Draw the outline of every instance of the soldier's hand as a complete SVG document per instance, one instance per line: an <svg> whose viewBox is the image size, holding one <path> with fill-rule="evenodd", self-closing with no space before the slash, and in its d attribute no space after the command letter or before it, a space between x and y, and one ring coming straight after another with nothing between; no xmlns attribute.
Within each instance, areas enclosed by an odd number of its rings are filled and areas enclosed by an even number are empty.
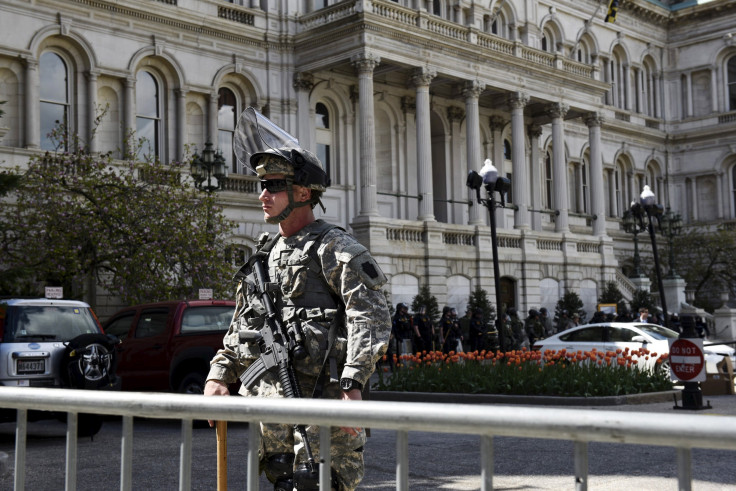
<svg viewBox="0 0 736 491"><path fill-rule="evenodd" d="M211 379L206 382L204 389L204 395L209 396L217 395L220 396L226 396L230 394L227 384L218 380ZM209 427L214 427L214 420L208 420Z"/></svg>
<svg viewBox="0 0 736 491"><path fill-rule="evenodd" d="M362 394L360 390L356 389L353 389L349 391L342 391L341 396L341 400L349 401L352 400L362 400ZM342 430L349 434L353 436L357 436L363 429L359 427L341 427Z"/></svg>

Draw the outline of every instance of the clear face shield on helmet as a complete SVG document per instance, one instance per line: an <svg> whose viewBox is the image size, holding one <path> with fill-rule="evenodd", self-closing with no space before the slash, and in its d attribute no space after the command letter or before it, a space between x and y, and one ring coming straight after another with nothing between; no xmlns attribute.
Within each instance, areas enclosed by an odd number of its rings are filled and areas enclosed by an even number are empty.
<svg viewBox="0 0 736 491"><path fill-rule="evenodd" d="M330 181L324 170L323 165L315 155L299 146L299 141L252 107L248 107L241 115L235 130L234 141L234 150L239 163L261 177L267 174L283 174L286 179L289 204L279 216L267 219L267 223L280 223L294 208L309 205L313 206L319 203L324 210L320 200L321 193L330 185ZM313 198L306 202L294 202L292 188L294 184L311 189Z"/></svg>
<svg viewBox="0 0 736 491"><path fill-rule="evenodd" d="M251 159L255 154L272 153L280 155L289 161L291 149L301 150L298 140L271 121L253 108L249 106L241 115L235 129L234 140L234 146L236 157L241 164L256 174L256 170L251 163Z"/></svg>

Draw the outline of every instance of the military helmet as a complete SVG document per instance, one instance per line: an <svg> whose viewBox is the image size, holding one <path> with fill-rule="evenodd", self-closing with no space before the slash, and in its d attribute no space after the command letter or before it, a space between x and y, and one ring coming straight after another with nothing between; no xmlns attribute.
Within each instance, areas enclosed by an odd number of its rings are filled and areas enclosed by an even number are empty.
<svg viewBox="0 0 736 491"><path fill-rule="evenodd" d="M293 183L317 191L324 192L330 184L330 180L327 175L320 160L312 153L304 149L283 149L269 149L255 153L250 158L250 166L254 169L260 178L268 174L282 174L293 179Z"/></svg>

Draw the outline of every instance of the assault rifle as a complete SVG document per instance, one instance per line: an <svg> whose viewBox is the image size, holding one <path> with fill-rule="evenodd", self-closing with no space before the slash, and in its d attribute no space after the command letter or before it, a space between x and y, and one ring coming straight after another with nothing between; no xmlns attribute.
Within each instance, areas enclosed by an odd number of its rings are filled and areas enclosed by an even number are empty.
<svg viewBox="0 0 736 491"><path fill-rule="evenodd" d="M300 360L307 356L307 352L303 345L303 336L299 323L291 323L288 328L284 324L280 311L275 305L269 293L279 288L277 284L270 282L265 263L266 254L255 254L249 262L254 273L257 293L266 311L266 316L263 329L240 331L239 342L258 343L261 349L261 355L240 377L243 387L250 388L267 372L276 372L285 396L289 398L302 398L301 390L293 364L293 359ZM305 426L297 424L295 427L302 437L307 455L307 469L315 479L318 471L307 436Z"/></svg>

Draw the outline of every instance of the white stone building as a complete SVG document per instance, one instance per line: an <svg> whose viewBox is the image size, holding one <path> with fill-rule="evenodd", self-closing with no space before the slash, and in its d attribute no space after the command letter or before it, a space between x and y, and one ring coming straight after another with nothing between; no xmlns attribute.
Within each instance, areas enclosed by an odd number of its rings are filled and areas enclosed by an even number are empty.
<svg viewBox="0 0 736 491"><path fill-rule="evenodd" d="M621 216L647 183L662 202L692 223L734 220L736 209L736 2L729 0L622 0L615 23L604 22L608 2L596 0L404 0L284 1L151 0L4 0L0 5L0 100L5 100L0 151L2 165L22 164L32 154L47 148L46 132L62 117L98 151L120 150L128 130L149 138L151 151L165 160L183 158L185 146L216 142L232 168L220 196L229 217L239 224L232 238L247 254L264 225L255 180L232 160L232 130L240 112L251 104L323 157L334 185L326 192L327 219L348 228L369 247L389 276L393 303L410 300L426 282L442 304L455 305L461 313L475 284L494 294L488 210L474 201L464 180L489 157L512 182L511 208L497 210L502 303L522 310L554 305L565 290L576 290L591 313L604 282L615 280L626 295L633 288L619 266L632 253L631 236L622 231ZM98 107L109 108L94 138L91 131Z"/></svg>

